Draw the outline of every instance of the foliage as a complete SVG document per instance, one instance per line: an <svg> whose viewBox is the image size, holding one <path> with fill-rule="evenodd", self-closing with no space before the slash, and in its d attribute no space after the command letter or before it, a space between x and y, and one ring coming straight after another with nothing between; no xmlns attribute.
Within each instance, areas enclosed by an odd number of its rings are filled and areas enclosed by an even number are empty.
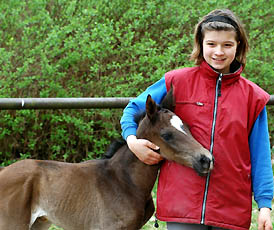
<svg viewBox="0 0 274 230"><path fill-rule="evenodd" d="M165 72L175 68L193 65L188 59L191 50L193 27L201 16L216 8L230 8L242 19L248 32L251 46L245 76L258 84L272 95L274 91L274 77L272 61L274 55L272 42L273 34L273 22L271 1L261 0L242 1L230 0L193 1L135 0L126 1L122 0L73 0L69 1L63 0L14 0L0 2L0 75L0 97L100 97L135 96L141 92L149 85L162 77ZM46 111L1 111L0 122L0 156L2 164L8 164L19 158L57 159L74 162L97 157L103 152L110 139L119 136L120 131L119 120L122 110L64 110ZM273 146L274 124L274 108L269 108L269 124Z"/></svg>

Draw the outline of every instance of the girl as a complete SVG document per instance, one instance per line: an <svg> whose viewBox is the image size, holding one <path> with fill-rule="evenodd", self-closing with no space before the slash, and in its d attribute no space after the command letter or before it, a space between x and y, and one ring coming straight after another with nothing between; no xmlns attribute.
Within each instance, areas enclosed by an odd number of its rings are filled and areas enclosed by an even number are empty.
<svg viewBox="0 0 274 230"><path fill-rule="evenodd" d="M269 95L256 85L240 75L245 66L248 47L247 37L242 25L236 16L229 10L214 10L203 18L197 25L195 31L194 46L191 58L199 66L169 71L165 76L128 104L121 119L122 134L133 153L142 161L147 164L157 164L163 158L154 151L159 148L149 141L135 138L137 125L134 121L134 115L140 110L144 109L146 96L150 94L156 102L160 103L172 84L176 101L175 112L183 120L189 124L193 136L214 155L215 161L213 171L205 177L198 176L193 169L179 165L174 162L164 161L161 168L157 193L157 210L156 215L159 220L166 221L168 230L187 229L227 229L244 230L250 227L252 204L252 189L260 211L258 219L259 229L272 230L272 225L270 216L271 202L273 195L273 179L267 121L265 105L269 99Z"/></svg>

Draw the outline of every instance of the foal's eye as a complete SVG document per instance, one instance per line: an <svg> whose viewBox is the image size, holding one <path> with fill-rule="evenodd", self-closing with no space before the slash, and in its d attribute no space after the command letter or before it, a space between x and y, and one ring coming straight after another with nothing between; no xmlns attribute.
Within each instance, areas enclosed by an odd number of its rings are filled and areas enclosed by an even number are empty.
<svg viewBox="0 0 274 230"><path fill-rule="evenodd" d="M173 139L173 134L171 132L167 132L162 134L161 133L161 137L166 141L171 141L169 140Z"/></svg>

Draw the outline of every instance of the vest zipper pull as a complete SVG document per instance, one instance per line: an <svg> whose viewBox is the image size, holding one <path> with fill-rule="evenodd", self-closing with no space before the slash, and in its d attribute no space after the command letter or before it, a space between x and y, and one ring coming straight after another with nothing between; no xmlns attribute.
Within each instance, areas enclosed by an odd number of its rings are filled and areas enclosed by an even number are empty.
<svg viewBox="0 0 274 230"><path fill-rule="evenodd" d="M223 74L221 73L220 73L217 84L218 84L218 97L222 96L221 95L221 87Z"/></svg>
<svg viewBox="0 0 274 230"><path fill-rule="evenodd" d="M155 214L155 222L154 226L155 228L159 228L158 220Z"/></svg>
<svg viewBox="0 0 274 230"><path fill-rule="evenodd" d="M201 102L196 102L196 105L200 106L204 106L205 105Z"/></svg>

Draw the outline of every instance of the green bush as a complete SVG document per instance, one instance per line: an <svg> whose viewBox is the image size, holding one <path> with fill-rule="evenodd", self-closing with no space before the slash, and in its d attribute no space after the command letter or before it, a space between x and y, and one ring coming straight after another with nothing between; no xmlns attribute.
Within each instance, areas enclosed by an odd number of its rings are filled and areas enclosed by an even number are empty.
<svg viewBox="0 0 274 230"><path fill-rule="evenodd" d="M125 1L121 0L70 0L36 0L30 1L15 0L0 2L0 97L103 97L136 96L152 83L162 77L165 72L175 68L193 65L188 59L191 51L193 28L200 17L216 8L229 8L238 14L246 26L250 39L251 49L244 75L272 94L274 93L273 52L272 40L273 36L273 22L271 1L227 1L176 1L152 0L148 1L136 0ZM0 122L0 156L2 164L8 164L19 158L56 159L75 162L100 156L111 139L119 136L120 130L119 120L122 110L94 110L1 111ZM274 143L274 106L268 108L272 147Z"/></svg>

